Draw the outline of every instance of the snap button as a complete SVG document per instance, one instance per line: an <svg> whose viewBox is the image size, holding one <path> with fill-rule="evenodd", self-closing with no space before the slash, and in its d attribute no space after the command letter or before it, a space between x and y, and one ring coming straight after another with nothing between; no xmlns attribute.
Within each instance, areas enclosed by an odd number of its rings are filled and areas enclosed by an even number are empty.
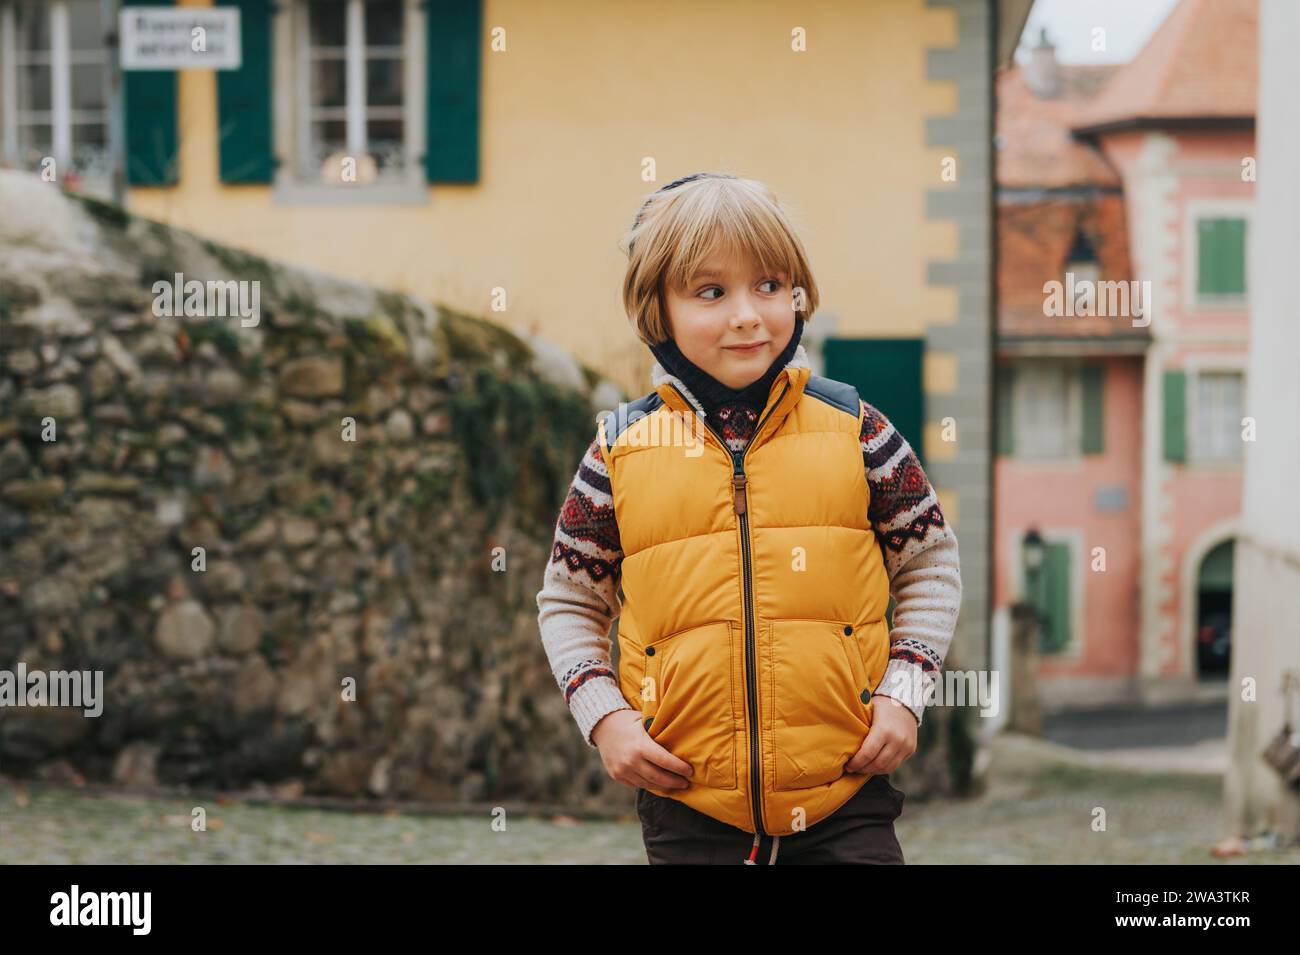
<svg viewBox="0 0 1300 955"><path fill-rule="evenodd" d="M861 701L865 704L869 702L872 694L869 688L862 690L860 697Z"/></svg>
<svg viewBox="0 0 1300 955"><path fill-rule="evenodd" d="M846 636L852 635L853 629L851 625L846 625L843 631Z"/></svg>
<svg viewBox="0 0 1300 955"><path fill-rule="evenodd" d="M645 652L647 656L651 656L655 654L655 647L647 647Z"/></svg>

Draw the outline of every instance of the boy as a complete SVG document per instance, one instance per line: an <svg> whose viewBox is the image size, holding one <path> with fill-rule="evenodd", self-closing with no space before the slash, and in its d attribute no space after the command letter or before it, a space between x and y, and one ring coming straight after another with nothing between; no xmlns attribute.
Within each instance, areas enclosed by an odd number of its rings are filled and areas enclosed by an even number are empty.
<svg viewBox="0 0 1300 955"><path fill-rule="evenodd" d="M601 419L559 515L550 563L538 598L540 631L554 674L585 740L597 748L611 778L638 788L637 805L650 862L777 862L900 862L904 861L892 827L904 800L887 775L914 752L925 699L951 642L961 595L957 543L928 480L903 436L850 385L814 375L799 339L819 300L802 245L769 188L726 174L701 173L675 180L648 198L626 238L629 264L622 297L639 336L654 352L653 392ZM607 634L617 616L621 663L614 673ZM891 633L884 617L891 591L897 600Z"/></svg>

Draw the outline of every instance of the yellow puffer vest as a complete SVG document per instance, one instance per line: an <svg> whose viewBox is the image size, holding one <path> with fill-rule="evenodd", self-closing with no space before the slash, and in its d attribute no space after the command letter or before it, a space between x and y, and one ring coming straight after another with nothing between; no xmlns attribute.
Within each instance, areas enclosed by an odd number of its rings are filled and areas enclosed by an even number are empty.
<svg viewBox="0 0 1300 955"><path fill-rule="evenodd" d="M868 516L869 494L860 442L861 408L855 387L789 365L777 376L748 448L735 454L702 422L674 382L661 381L654 392L603 417L598 428L621 540L624 601L618 626L620 691L631 706L640 710L649 736L695 769L688 789L655 791L747 832L782 836L813 826L847 802L871 776L843 773L873 724L873 695L889 664L888 577Z"/></svg>

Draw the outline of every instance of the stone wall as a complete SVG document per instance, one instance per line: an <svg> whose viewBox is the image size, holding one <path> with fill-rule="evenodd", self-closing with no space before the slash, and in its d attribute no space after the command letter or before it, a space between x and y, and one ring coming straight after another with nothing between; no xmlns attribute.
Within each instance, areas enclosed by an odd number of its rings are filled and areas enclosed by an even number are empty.
<svg viewBox="0 0 1300 955"><path fill-rule="evenodd" d="M408 298L273 264L63 192L30 176L0 170L0 669L102 671L104 708L97 718L68 707L0 707L0 773L41 778L236 787L267 786L283 792L439 800L521 798L580 803L619 789L579 737L550 671L535 627L537 594L559 504L594 429L594 414L623 397L612 386L543 342L524 343L496 325ZM160 317L155 282L172 282L258 282L258 314Z"/></svg>

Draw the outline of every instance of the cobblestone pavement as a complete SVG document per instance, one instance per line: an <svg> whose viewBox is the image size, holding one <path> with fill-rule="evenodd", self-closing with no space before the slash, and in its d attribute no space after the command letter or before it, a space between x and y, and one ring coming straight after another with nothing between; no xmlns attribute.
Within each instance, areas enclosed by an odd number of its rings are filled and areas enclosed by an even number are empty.
<svg viewBox="0 0 1300 955"><path fill-rule="evenodd" d="M207 832L191 831L192 797L168 798L89 794L74 788L0 782L0 863L574 863L645 864L645 854L635 816L622 821L584 821L510 815L505 831L492 831L492 817L365 813L276 807L224 801L206 804ZM1228 860L1212 858L1208 850L1223 834L1220 804L1223 782L1216 776L1139 773L1088 764L1058 761L1055 752L1032 741L998 738L990 747L989 787L981 797L963 801L907 801L896 827L908 864L1053 863L1300 864L1300 848L1260 850ZM1094 810L1105 809L1106 831L1093 831Z"/></svg>

